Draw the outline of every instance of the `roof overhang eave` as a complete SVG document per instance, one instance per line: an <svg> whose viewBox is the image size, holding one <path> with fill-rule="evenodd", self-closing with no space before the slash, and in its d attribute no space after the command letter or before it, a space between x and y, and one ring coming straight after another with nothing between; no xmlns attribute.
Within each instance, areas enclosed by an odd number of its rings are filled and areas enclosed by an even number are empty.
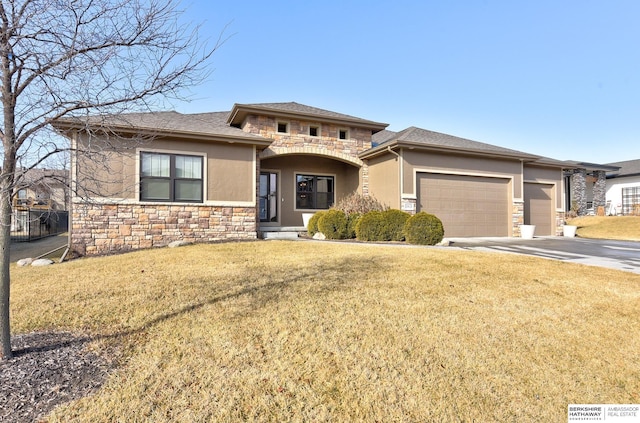
<svg viewBox="0 0 640 423"><path fill-rule="evenodd" d="M636 177L640 176L640 172L635 172L637 173L619 174L606 175L606 179L612 179L628 177Z"/></svg>
<svg viewBox="0 0 640 423"><path fill-rule="evenodd" d="M523 153L513 152L487 151L450 147L399 140L395 140L380 145L364 152L359 155L360 159L368 159L383 154L390 149L405 148L412 150L434 151L459 154L468 154L487 157L513 159L520 160L524 162L533 162L541 158L540 156Z"/></svg>
<svg viewBox="0 0 640 423"><path fill-rule="evenodd" d="M271 140L257 136L248 136L224 134L216 134L188 131L138 127L113 125L115 126L95 125L88 125L82 122L73 121L56 121L51 124L60 132L66 132L72 130L85 131L89 128L122 135L138 135L150 137L175 137L192 140L214 142L223 142L245 144L250 144L267 148L272 142Z"/></svg>
<svg viewBox="0 0 640 423"><path fill-rule="evenodd" d="M567 170L580 169L580 168L589 170L590 171L605 171L607 172L612 171L616 171L620 169L620 167L616 166L598 164L585 162L565 161L566 166L565 169Z"/></svg>

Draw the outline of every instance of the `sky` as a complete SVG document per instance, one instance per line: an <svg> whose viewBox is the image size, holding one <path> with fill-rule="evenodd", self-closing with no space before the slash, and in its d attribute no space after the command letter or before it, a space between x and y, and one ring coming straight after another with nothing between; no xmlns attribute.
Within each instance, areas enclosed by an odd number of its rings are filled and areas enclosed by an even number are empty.
<svg viewBox="0 0 640 423"><path fill-rule="evenodd" d="M189 102L173 102L172 107L183 114L230 110L234 103L295 102L389 124L388 130L397 131L413 126L556 159L604 164L640 158L640 2L636 0L558 0L374 1L328 0L252 1L183 0L183 21L200 25L199 36L215 42L221 34L226 40L213 55L210 75L204 83L191 89Z"/></svg>

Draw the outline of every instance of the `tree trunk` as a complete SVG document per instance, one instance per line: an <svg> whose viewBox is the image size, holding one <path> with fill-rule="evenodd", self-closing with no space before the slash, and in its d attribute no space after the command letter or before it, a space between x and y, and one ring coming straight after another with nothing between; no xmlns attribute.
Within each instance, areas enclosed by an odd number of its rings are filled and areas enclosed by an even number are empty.
<svg viewBox="0 0 640 423"><path fill-rule="evenodd" d="M11 216L12 212L11 201L11 192L10 187L6 187L6 176L0 183L0 255L1 262L0 270L0 360L4 360L12 358L10 325L10 257Z"/></svg>

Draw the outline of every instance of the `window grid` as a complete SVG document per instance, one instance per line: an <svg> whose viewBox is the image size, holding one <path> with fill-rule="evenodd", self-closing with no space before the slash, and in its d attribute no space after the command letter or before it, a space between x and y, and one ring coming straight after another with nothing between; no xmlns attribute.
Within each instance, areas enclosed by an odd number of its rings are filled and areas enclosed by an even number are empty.
<svg viewBox="0 0 640 423"><path fill-rule="evenodd" d="M141 156L140 185L140 201L188 202L199 203L203 202L203 157L162 153L142 152Z"/></svg>
<svg viewBox="0 0 640 423"><path fill-rule="evenodd" d="M334 199L334 176L307 175L303 174L296 174L296 209L328 209L333 205Z"/></svg>
<svg viewBox="0 0 640 423"><path fill-rule="evenodd" d="M633 215L640 211L640 187L627 187L622 189L622 215Z"/></svg>

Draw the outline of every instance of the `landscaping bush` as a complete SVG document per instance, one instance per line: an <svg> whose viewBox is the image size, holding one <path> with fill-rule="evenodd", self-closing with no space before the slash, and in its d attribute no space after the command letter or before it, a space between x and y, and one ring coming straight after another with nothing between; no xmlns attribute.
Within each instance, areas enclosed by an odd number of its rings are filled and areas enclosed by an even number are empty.
<svg viewBox="0 0 640 423"><path fill-rule="evenodd" d="M347 216L347 238L350 239L356 238L356 226L362 214L358 213L352 213Z"/></svg>
<svg viewBox="0 0 640 423"><path fill-rule="evenodd" d="M363 241L380 241L384 240L385 234L383 212L374 210L364 214L359 218L356 227L356 238Z"/></svg>
<svg viewBox="0 0 640 423"><path fill-rule="evenodd" d="M358 193L355 192L343 198L331 208L343 211L346 215L357 214L361 215L371 211L383 211L388 209L389 207L379 202L378 200L371 196L364 196Z"/></svg>
<svg viewBox="0 0 640 423"><path fill-rule="evenodd" d="M324 234L327 239L347 239L347 215L342 211L334 209L331 209L322 214L322 215L318 220L317 225L318 231Z"/></svg>
<svg viewBox="0 0 640 423"><path fill-rule="evenodd" d="M324 211L319 211L314 214L310 219L308 223L307 228L308 233L310 236L314 236L318 231L318 221L323 214L327 212Z"/></svg>
<svg viewBox="0 0 640 423"><path fill-rule="evenodd" d="M356 237L361 240L366 241L404 241L404 227L405 223L410 216L408 213L398 210L390 209L383 211L371 211L361 216L356 225Z"/></svg>
<svg viewBox="0 0 640 423"><path fill-rule="evenodd" d="M404 229L405 237L406 241L412 244L429 245L435 245L441 242L444 236L444 229L441 220L434 215L423 212L419 212L408 219L405 224Z"/></svg>
<svg viewBox="0 0 640 423"><path fill-rule="evenodd" d="M403 211L395 209L390 209L383 212L384 237L386 241L404 241L405 237L404 232L404 225L411 215Z"/></svg>

